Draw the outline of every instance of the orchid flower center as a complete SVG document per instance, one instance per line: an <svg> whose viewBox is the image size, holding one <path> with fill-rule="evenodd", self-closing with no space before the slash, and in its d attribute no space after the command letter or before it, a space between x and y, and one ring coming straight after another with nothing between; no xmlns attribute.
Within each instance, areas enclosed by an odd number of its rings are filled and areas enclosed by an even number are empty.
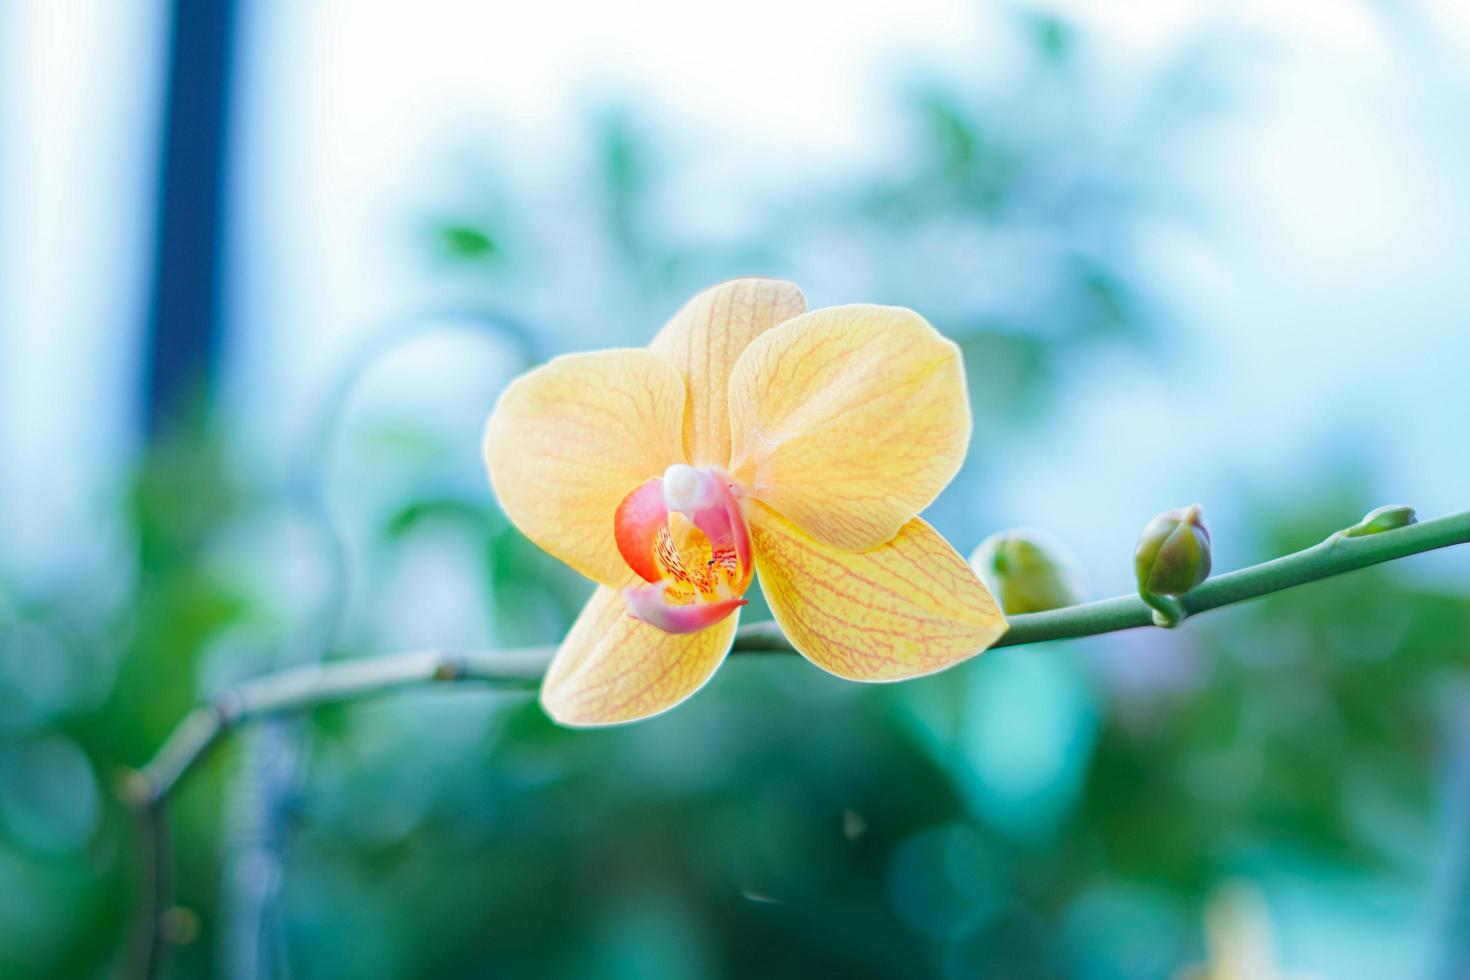
<svg viewBox="0 0 1470 980"><path fill-rule="evenodd" d="M674 464L662 476L647 480L624 498L615 514L615 539L622 558L647 584L623 590L631 615L670 633L692 633L720 621L746 602L742 597L753 575L750 537L745 518L726 476L715 469Z"/></svg>

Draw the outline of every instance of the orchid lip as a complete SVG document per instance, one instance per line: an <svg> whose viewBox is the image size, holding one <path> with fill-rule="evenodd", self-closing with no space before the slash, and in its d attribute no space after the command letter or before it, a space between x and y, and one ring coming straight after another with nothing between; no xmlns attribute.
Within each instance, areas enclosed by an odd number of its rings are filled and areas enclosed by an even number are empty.
<svg viewBox="0 0 1470 980"><path fill-rule="evenodd" d="M662 587L657 585L627 587L622 591L631 616L668 633L679 634L698 632L721 621L737 609L748 604L748 600L737 598L679 605L668 602Z"/></svg>
<svg viewBox="0 0 1470 980"><path fill-rule="evenodd" d="M713 468L673 464L662 474L639 485L622 500L615 513L615 542L625 562L646 584L623 590L632 615L670 633L695 632L719 621L741 606L753 574L749 527L726 474Z"/></svg>

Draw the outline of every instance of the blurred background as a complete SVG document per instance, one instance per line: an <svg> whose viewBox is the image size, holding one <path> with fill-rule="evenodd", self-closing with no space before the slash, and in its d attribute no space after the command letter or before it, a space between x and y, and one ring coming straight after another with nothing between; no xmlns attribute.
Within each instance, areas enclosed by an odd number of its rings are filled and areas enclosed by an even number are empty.
<svg viewBox="0 0 1470 980"><path fill-rule="evenodd" d="M968 465L928 515L962 551L1006 525L1042 526L1075 549L1094 597L1129 591L1135 535L1162 508L1204 502L1221 571L1311 544L1380 503L1412 503L1428 516L1469 507L1470 8L1453 0L1121 4L855 0L841 8L754 0L735 8L652 0L617 5L249 0L6 0L0 4L0 977L127 976L147 877L138 826L117 795L118 773L145 762L191 705L234 681L288 665L409 650L553 643L589 588L518 536L493 503L478 454L482 421L511 376L562 350L642 344L690 295L737 274L793 278L815 306L867 300L913 306L964 346L977 422ZM1453 550L1351 575L1159 631L997 651L936 678L877 688L842 683L797 658L737 658L684 707L643 725L586 734L554 729L527 693L437 688L242 731L183 785L170 818L177 897L166 977L1470 977L1470 560Z"/></svg>

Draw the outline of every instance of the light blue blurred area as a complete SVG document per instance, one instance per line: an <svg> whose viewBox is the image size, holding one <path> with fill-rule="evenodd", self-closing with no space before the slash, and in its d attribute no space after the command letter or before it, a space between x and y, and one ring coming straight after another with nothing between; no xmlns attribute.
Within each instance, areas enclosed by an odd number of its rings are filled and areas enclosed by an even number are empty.
<svg viewBox="0 0 1470 980"><path fill-rule="evenodd" d="M126 469L135 443L135 373L144 307L153 203L163 4L149 0L103 5L80 2L23 2L0 7L0 526L6 530L0 561L30 575L61 577L108 554L115 526L100 509Z"/></svg>
<svg viewBox="0 0 1470 980"><path fill-rule="evenodd" d="M1023 840L1047 840L1077 804L1098 731L1100 709L1087 676L1068 653L1044 647L1001 657L967 676L965 719L959 735L961 750L954 772L980 818Z"/></svg>
<svg viewBox="0 0 1470 980"><path fill-rule="evenodd" d="M1091 674L1067 646L997 652L958 679L942 677L913 682L903 690L901 720L920 746L949 771L973 817L1023 846L1032 846L1053 838L1063 823L1075 814L1104 711Z"/></svg>
<svg viewBox="0 0 1470 980"><path fill-rule="evenodd" d="M109 769L159 742L176 706L296 657L551 642L588 589L520 538L493 505L478 449L485 417L511 376L564 350L642 344L695 289L744 273L794 278L814 306L863 301L909 304L967 343L977 430L967 467L928 515L963 553L1002 526L1044 527L1077 553L1095 597L1130 591L1135 535L1161 509L1203 502L1221 571L1298 546L1382 503L1411 503L1427 516L1467 507L1470 338L1470 19L1458 3L1203 6L858 2L831 12L761 0L732 13L661 0L625 7L253 1L242 5L224 287L226 334L215 419L223 491L201 480L149 511L137 388L153 221L167 3L18 2L0 6L0 947L0 976L64 961L76 922L93 913L120 947L130 846ZM687 708L621 733L573 737L549 729L524 694L428 693L323 714L279 794L283 936L303 976L431 975L423 935L453 935L445 962L551 963L569 976L696 976L751 969L741 939L777 937L809 957L792 968L969 977L982 962L1021 976L1166 977L1209 956L1198 907L1227 871L1261 896L1281 962L1319 977L1450 976L1461 944L1470 789L1462 756L1465 558L1441 553L1287 607L1220 611L1212 627L992 652L960 670L878 691L838 683L800 660L730 664ZM179 820L194 857L181 902L229 904L214 864L240 835L238 759L230 756ZM476 921L461 892L502 910L577 915L578 940L531 952ZM209 976L243 932L221 920L180 972ZM149 535L184 539L190 561L172 575L132 556ZM194 529L186 503L218 494L220 526ZM120 697L136 726L108 728Z"/></svg>

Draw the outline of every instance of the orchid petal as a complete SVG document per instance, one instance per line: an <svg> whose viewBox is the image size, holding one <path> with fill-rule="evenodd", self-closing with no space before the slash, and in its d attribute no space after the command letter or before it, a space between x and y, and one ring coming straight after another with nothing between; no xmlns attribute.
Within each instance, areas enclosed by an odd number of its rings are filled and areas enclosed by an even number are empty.
<svg viewBox="0 0 1470 980"><path fill-rule="evenodd" d="M505 390L487 425L483 449L493 487L509 519L531 540L584 575L604 585L620 586L627 580L627 568L614 539L614 514L629 491L683 459L681 439L685 386L677 371L646 350L612 350L559 357L519 378Z"/></svg>
<svg viewBox="0 0 1470 980"><path fill-rule="evenodd" d="M896 307L856 305L817 310L791 320L755 338L735 365L729 387L732 451L728 472L750 495L770 505L812 537L832 547L861 551L889 540L949 483L962 463L972 426L960 350L914 312Z"/></svg>
<svg viewBox="0 0 1470 980"><path fill-rule="evenodd" d="M614 724L642 719L663 712L689 697L707 682L728 653L739 619L738 611L706 629L686 634L671 634L631 616L618 590L600 586L593 595L561 645L541 686L541 703L550 716L562 724L581 727Z"/></svg>
<svg viewBox="0 0 1470 980"><path fill-rule="evenodd" d="M918 518L908 521L891 541L860 554L837 549L819 542L769 508L755 502L749 510L760 583L775 619L795 647L817 666L839 676L857 681L895 681L932 673L977 655L996 641L1008 628L1004 615L966 561L929 524Z"/></svg>
<svg viewBox="0 0 1470 980"><path fill-rule="evenodd" d="M806 302L798 287L788 282L766 279L737 279L703 291L686 304L654 338L649 349L677 367L687 383L689 395L684 414L683 443L689 462L695 465L723 466L729 457L730 439L727 390L731 369L749 343L763 332L805 311Z"/></svg>

